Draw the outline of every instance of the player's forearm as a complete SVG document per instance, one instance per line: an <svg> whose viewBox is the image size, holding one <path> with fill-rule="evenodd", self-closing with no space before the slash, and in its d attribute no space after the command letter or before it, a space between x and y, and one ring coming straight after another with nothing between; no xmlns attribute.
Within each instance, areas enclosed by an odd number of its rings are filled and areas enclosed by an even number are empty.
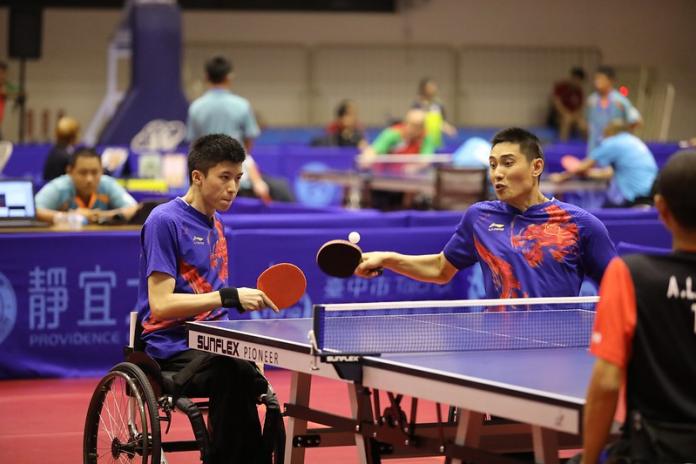
<svg viewBox="0 0 696 464"><path fill-rule="evenodd" d="M448 282L453 277L446 270L443 254L419 255L406 255L390 252L385 257L383 263L385 268L419 281L443 284Z"/></svg>
<svg viewBox="0 0 696 464"><path fill-rule="evenodd" d="M588 392L584 419L583 464L596 464L600 454L607 442L615 414L620 388L620 383L603 380L595 370Z"/></svg>
<svg viewBox="0 0 696 464"><path fill-rule="evenodd" d="M250 153L254 143L254 139L252 138L244 138L243 143L245 149L248 155L249 152Z"/></svg>
<svg viewBox="0 0 696 464"><path fill-rule="evenodd" d="M252 162L247 164L247 172L252 183L255 184L259 182L263 182L263 179L259 170L255 162Z"/></svg>
<svg viewBox="0 0 696 464"><path fill-rule="evenodd" d="M137 203L125 206L112 210L113 214L121 214L126 220L130 220L137 212L141 206Z"/></svg>
<svg viewBox="0 0 696 464"><path fill-rule="evenodd" d="M158 296L150 295L149 302L151 311L154 317L159 320L165 320L181 318L186 318L221 307L222 303L221 297L219 292L214 292L198 294L178 293L171 293L166 295Z"/></svg>
<svg viewBox="0 0 696 464"><path fill-rule="evenodd" d="M613 176L614 172L612 167L609 166L604 168L593 168L587 171L587 177L591 179L602 180L610 180Z"/></svg>
<svg viewBox="0 0 696 464"><path fill-rule="evenodd" d="M54 223L56 215L61 214L61 211L52 210L44 208L37 208L36 212L37 220L49 223Z"/></svg>
<svg viewBox="0 0 696 464"><path fill-rule="evenodd" d="M586 158L581 161L581 162L576 169L575 172L578 175L585 175L590 169L594 168L594 167L596 163L593 158Z"/></svg>

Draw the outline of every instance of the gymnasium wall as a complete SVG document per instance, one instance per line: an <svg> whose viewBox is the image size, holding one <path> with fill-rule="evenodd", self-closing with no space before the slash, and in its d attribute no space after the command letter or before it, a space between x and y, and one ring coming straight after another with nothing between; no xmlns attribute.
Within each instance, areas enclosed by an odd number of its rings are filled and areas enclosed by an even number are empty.
<svg viewBox="0 0 696 464"><path fill-rule="evenodd" d="M543 120L546 96L552 81L565 73L568 66L579 62L591 69L599 61L616 65L631 88L638 87L638 76L648 76L645 92L655 94L669 82L676 87L676 99L669 138L693 136L696 131L696 85L696 56L690 50L696 39L691 22L696 15L696 3L689 0L639 1L501 0L403 0L400 14L342 14L215 12L184 12L184 79L187 95L192 98L203 92L202 62L214 52L228 53L237 64L237 91L249 98L267 124L288 126L324 123L338 99L348 96L357 99L365 123L381 125L387 117L399 117L412 98L418 78L429 74L439 81L452 119L459 124L477 126L517 124L538 126ZM105 88L106 46L122 14L115 10L47 9L44 14L43 59L28 64L29 108L34 109L37 126L44 107L54 113L60 108L77 117L86 127L103 97ZM12 139L16 134L16 115L8 107L3 130ZM128 83L128 62L121 62L120 80L122 88ZM0 58L5 55L7 36L0 32ZM5 30L8 9L0 9L0 29ZM18 64L11 60L11 78L17 79Z"/></svg>

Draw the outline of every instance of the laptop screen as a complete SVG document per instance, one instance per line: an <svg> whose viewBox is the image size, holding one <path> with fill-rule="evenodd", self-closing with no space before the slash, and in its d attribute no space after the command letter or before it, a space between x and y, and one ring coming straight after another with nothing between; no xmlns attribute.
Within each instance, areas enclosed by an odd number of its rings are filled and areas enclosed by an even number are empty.
<svg viewBox="0 0 696 464"><path fill-rule="evenodd" d="M0 180L0 219L13 218L25 218L32 219L36 216L32 182L28 180Z"/></svg>

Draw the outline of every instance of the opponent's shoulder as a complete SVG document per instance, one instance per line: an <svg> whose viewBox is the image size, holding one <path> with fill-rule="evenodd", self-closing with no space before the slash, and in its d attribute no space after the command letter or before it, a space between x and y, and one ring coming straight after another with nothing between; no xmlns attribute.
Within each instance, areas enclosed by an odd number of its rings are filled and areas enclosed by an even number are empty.
<svg viewBox="0 0 696 464"><path fill-rule="evenodd" d="M569 214L573 221L581 225L591 226L602 225L602 223L596 216L584 209L576 205L555 200L555 205L562 210Z"/></svg>

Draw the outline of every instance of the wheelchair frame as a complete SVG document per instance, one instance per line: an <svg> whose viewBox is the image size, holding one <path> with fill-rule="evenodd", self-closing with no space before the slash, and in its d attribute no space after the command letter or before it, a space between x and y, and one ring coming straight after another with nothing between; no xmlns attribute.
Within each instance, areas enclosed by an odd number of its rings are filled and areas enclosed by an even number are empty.
<svg viewBox="0 0 696 464"><path fill-rule="evenodd" d="M146 354L140 336L142 329L137 318L137 313L132 312L130 319L130 344L124 349L126 360L113 367L98 383L93 393L86 416L83 440L83 464L97 464L103 462L138 462L144 464L160 464L167 463L165 452L200 451L201 463L209 463L209 436L203 414L208 408L208 401L195 402L185 396L175 397L165 387L165 378L157 362ZM166 435L171 425L172 413L177 410L184 413L191 423L195 440L162 442L162 423L167 422ZM283 463L283 450L274 450L275 463ZM268 406L269 395L262 395L260 402Z"/></svg>

